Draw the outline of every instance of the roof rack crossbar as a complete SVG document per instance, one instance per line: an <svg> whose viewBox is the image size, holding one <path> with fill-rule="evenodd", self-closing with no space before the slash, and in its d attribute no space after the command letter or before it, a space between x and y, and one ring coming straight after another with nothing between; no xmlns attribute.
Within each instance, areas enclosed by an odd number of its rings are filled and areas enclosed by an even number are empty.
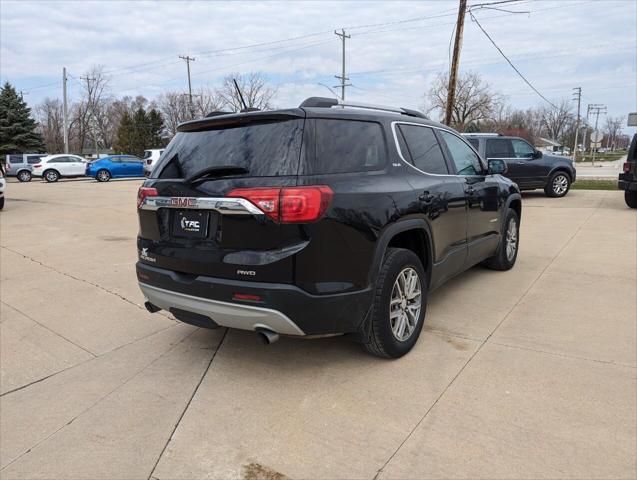
<svg viewBox="0 0 637 480"><path fill-rule="evenodd" d="M427 118L424 114L415 110L405 108L380 105L355 102L345 101L324 97L310 97L301 103L299 107L319 107L317 108L345 107L383 111L397 113L415 117Z"/></svg>

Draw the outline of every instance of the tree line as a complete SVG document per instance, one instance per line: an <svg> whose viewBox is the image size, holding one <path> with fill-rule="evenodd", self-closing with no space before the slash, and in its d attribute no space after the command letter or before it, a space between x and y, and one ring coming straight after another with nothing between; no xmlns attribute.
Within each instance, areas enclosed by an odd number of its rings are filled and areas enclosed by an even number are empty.
<svg viewBox="0 0 637 480"><path fill-rule="evenodd" d="M265 110L272 109L277 89L267 83L263 73L229 74L217 88L203 87L193 92L191 101L189 95L176 91L168 91L151 100L141 95L117 97L111 93L110 80L100 67L93 67L85 76L92 79L69 105L69 149L71 153L83 154L95 152L95 148L142 156L144 149L164 147L176 133L179 123L204 116L214 111L236 112L245 107L233 83L236 79L247 106ZM568 98L554 100L552 105L543 105L526 109L515 108L476 72L466 72L458 77L451 126L462 132L492 132L523 137L535 144L544 138L572 148L575 136L576 118L573 101ZM62 101L58 98L46 98L31 111L14 87L7 82L0 92L0 153L39 152L59 153L64 151ZM423 109L431 119L440 119L445 111L447 96L448 73L439 73L426 93ZM621 133L625 118L606 117L599 127L605 134L601 145L610 148L626 148L630 139ZM580 123L579 144L586 138L585 150L589 148L592 127Z"/></svg>

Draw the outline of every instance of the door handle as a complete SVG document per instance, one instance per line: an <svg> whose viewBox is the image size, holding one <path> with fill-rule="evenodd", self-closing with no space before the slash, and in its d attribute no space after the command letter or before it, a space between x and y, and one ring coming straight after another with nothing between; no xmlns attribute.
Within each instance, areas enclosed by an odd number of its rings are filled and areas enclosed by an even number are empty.
<svg viewBox="0 0 637 480"><path fill-rule="evenodd" d="M470 196L471 196L475 195L475 191L473 187L472 186L468 186L465 191L466 194Z"/></svg>
<svg viewBox="0 0 637 480"><path fill-rule="evenodd" d="M419 197L419 199L422 203L426 205L430 205L433 201L435 197L428 192L429 191L424 191Z"/></svg>

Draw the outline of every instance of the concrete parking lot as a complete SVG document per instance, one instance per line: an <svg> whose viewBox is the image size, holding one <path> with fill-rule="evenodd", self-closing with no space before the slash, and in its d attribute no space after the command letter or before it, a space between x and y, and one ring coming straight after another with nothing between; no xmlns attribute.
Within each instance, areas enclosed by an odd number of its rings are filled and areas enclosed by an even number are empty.
<svg viewBox="0 0 637 480"><path fill-rule="evenodd" d="M398 361L384 361L367 355L343 338L304 341L284 338L272 346L263 346L254 333L199 329L176 322L168 315L146 313L134 276L137 180L99 184L92 181L9 183L5 210L0 213L1 319L0 477L4 478L144 479L421 478L566 478L633 479L637 477L637 344L637 215L625 206L620 191L571 191L564 199L548 199L539 192L524 195L520 254L515 269L502 273L476 267L431 295L425 330L413 352Z"/></svg>

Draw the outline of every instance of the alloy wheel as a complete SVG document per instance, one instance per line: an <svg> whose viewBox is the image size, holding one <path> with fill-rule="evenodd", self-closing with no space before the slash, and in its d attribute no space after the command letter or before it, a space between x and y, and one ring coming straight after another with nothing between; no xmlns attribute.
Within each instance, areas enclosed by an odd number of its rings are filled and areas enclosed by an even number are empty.
<svg viewBox="0 0 637 480"><path fill-rule="evenodd" d="M411 267L405 267L399 274L392 288L389 314L392 333L395 338L400 341L405 341L410 338L416 328L421 310L421 297L422 291L420 278L417 272Z"/></svg>
<svg viewBox="0 0 637 480"><path fill-rule="evenodd" d="M103 170L98 173L98 179L103 182L105 182L109 180L110 176L108 172L104 170Z"/></svg>
<svg viewBox="0 0 637 480"><path fill-rule="evenodd" d="M567 192L568 186L568 180L565 175L560 174L555 177L552 184L553 191L557 196L562 195Z"/></svg>
<svg viewBox="0 0 637 480"><path fill-rule="evenodd" d="M50 182L54 182L58 179L58 175L54 172L52 171L50 171L46 173L46 179Z"/></svg>
<svg viewBox="0 0 637 480"><path fill-rule="evenodd" d="M23 171L19 173L18 177L19 181L23 182L27 182L31 179L31 175L30 173L26 171Z"/></svg>
<svg viewBox="0 0 637 480"><path fill-rule="evenodd" d="M506 253L507 259L510 263L514 258L517 250L518 244L518 240L517 223L515 219L511 217L507 228L505 241L506 243Z"/></svg>

